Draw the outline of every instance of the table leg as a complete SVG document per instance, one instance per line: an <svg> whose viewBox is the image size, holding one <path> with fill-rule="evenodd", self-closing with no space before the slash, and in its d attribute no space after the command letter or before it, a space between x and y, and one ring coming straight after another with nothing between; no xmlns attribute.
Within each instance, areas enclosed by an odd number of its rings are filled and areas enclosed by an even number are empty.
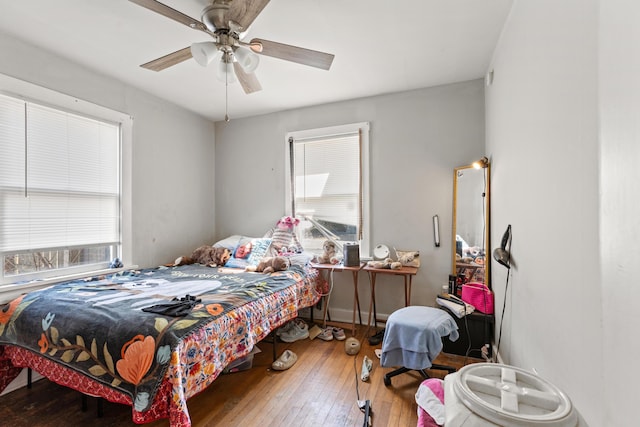
<svg viewBox="0 0 640 427"><path fill-rule="evenodd" d="M360 308L359 307L358 295L357 284L357 275L354 271L353 275L354 293L354 299L352 313L352 336L355 336L355 325L356 307Z"/></svg>
<svg viewBox="0 0 640 427"><path fill-rule="evenodd" d="M405 301L405 306L406 308L409 304L408 284L408 275L404 275L404 283Z"/></svg>
<svg viewBox="0 0 640 427"><path fill-rule="evenodd" d="M370 292L370 302L368 311L367 330L368 333L369 329L369 328L371 324L372 310L373 312L372 308L374 303L375 289L375 284L373 279L372 281L372 276L371 272L369 272ZM374 325L374 329L375 331L375 327Z"/></svg>
<svg viewBox="0 0 640 427"><path fill-rule="evenodd" d="M354 271L353 274L354 277L355 295L357 306L358 312L359 324L362 325L362 321L361 310L359 301L358 286L358 278L359 274L358 271Z"/></svg>
<svg viewBox="0 0 640 427"><path fill-rule="evenodd" d="M371 295L373 307L374 331L377 327L377 315L376 304L375 289L376 273L370 272L371 288Z"/></svg>

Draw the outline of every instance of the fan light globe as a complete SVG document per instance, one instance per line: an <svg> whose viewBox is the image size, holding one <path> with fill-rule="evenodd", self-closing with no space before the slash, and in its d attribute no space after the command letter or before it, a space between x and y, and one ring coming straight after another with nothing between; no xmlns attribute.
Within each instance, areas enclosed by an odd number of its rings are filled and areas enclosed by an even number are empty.
<svg viewBox="0 0 640 427"><path fill-rule="evenodd" d="M254 53L248 49L240 47L235 50L234 54L238 62L246 73L253 73L257 69L259 62L259 57Z"/></svg>
<svg viewBox="0 0 640 427"><path fill-rule="evenodd" d="M219 56L219 50L214 42L202 42L198 43L193 43L190 48L191 53L193 57L199 65L205 67L211 63L215 58Z"/></svg>
<svg viewBox="0 0 640 427"><path fill-rule="evenodd" d="M217 79L222 82L225 83L225 82L230 84L235 82L236 78L232 62L225 62L224 60L220 60L218 64L217 71Z"/></svg>

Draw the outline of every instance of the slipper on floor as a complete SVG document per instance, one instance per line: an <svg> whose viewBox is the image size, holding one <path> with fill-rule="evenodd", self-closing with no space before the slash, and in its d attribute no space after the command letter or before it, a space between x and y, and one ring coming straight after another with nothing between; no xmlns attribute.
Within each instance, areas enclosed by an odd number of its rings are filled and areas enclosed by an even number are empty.
<svg viewBox="0 0 640 427"><path fill-rule="evenodd" d="M365 354L363 361L361 373L361 379L364 383L365 382L369 380L371 369L372 371L373 365L371 359L366 356Z"/></svg>
<svg viewBox="0 0 640 427"><path fill-rule="evenodd" d="M272 369L278 371L287 370L296 363L297 359L297 355L290 350L285 350L277 360L272 363Z"/></svg>

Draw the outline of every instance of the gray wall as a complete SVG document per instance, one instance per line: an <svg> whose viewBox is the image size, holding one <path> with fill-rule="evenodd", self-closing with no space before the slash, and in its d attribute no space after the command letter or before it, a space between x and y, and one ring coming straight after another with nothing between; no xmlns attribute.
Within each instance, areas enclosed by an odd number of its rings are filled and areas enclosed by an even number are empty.
<svg viewBox="0 0 640 427"><path fill-rule="evenodd" d="M189 254L195 247L213 240L215 223L214 184L214 124L210 121L151 95L10 37L3 34L0 38L0 73L13 77L128 114L133 117L132 171L133 175L131 202L133 247L130 261L142 267L149 267L173 261L178 255Z"/></svg>
<svg viewBox="0 0 640 427"><path fill-rule="evenodd" d="M640 94L640 56L637 25L640 15L639 3L617 0L519 1L515 2L493 59L494 84L486 89L487 150L492 159L492 238L495 243L508 223L513 227L512 254L517 266L511 272L509 288L505 293L506 269L494 263L492 267L497 307L501 307L506 294L506 309L500 353L505 362L536 372L565 391L591 427L637 425L637 384L640 379L636 358L640 349L636 329L640 322L640 293L636 275L640 249L640 205L635 177L640 153L638 118Z"/></svg>
<svg viewBox="0 0 640 427"><path fill-rule="evenodd" d="M261 237L285 212L285 136L287 132L366 121L370 122L371 217L372 245L383 244L401 249L415 249L421 252L422 266L413 282L412 304L432 305L436 294L447 281L451 266L451 233L453 168L468 164L484 155L484 108L483 81L477 80L457 84L317 106L244 119L216 123L216 234L218 239L234 233ZM383 317L403 305L404 297L401 278L379 277L376 283L377 310ZM335 274L335 286L330 303L332 319L352 320L353 288L350 275ZM362 309L366 316L369 304L369 280L363 273L359 281ZM440 218L441 247L437 248L433 245L432 217L436 213Z"/></svg>

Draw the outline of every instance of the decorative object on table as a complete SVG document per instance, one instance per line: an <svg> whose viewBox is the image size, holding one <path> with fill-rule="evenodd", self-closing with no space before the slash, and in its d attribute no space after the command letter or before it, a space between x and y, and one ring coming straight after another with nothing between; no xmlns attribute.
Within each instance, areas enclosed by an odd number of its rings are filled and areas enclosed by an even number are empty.
<svg viewBox="0 0 640 427"><path fill-rule="evenodd" d="M320 264L338 264L340 261L337 255L336 246L334 242L330 240L326 240L323 244L323 253L314 257L313 262Z"/></svg>
<svg viewBox="0 0 640 427"><path fill-rule="evenodd" d="M419 251L398 250L394 248L398 262L400 262L403 266L416 267L420 267Z"/></svg>
<svg viewBox="0 0 640 427"><path fill-rule="evenodd" d="M402 264L398 261L394 261L390 257L383 260L376 260L368 261L367 266L378 269L391 269L396 270L402 268Z"/></svg>
<svg viewBox="0 0 640 427"><path fill-rule="evenodd" d="M390 257L390 253L389 249L386 245L380 244L375 247L373 252L374 258L374 260L384 260Z"/></svg>
<svg viewBox="0 0 640 427"><path fill-rule="evenodd" d="M359 246L357 243L345 243L343 246L343 262L344 266L353 267L360 265Z"/></svg>
<svg viewBox="0 0 640 427"><path fill-rule="evenodd" d="M472 305L480 312L487 314L494 314L494 294L485 284L479 283L471 282L463 285L462 288L462 300L467 303Z"/></svg>

